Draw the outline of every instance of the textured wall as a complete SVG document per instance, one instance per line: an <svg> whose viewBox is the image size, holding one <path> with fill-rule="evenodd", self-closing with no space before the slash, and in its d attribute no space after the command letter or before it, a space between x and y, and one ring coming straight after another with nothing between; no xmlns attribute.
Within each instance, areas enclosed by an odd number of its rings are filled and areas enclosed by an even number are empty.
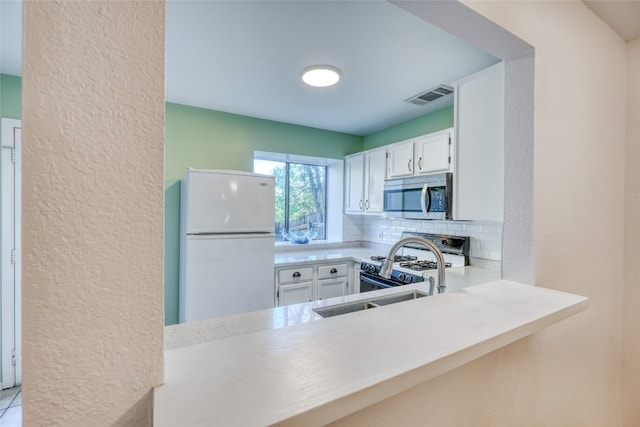
<svg viewBox="0 0 640 427"><path fill-rule="evenodd" d="M399 425L410 426L621 426L621 378L628 372L622 372L622 319L624 215L625 111L625 80L626 54L624 42L581 2L471 2L464 3L535 47L533 271L535 284L588 296L590 300L590 310L399 395L336 422L340 426ZM607 86L606 94L593 101L594 89ZM630 321L625 330L637 326L637 312Z"/></svg>
<svg viewBox="0 0 640 427"><path fill-rule="evenodd" d="M164 2L148 1L102 2L24 2L23 113L23 269L24 425L98 426L103 425L150 425L152 387L162 381L163 300L162 291L164 87Z"/></svg>
<svg viewBox="0 0 640 427"><path fill-rule="evenodd" d="M640 264L640 81L640 39L627 43L627 127L626 177L625 206L625 274L624 305L624 373L623 377L624 421L625 426L640 426Z"/></svg>

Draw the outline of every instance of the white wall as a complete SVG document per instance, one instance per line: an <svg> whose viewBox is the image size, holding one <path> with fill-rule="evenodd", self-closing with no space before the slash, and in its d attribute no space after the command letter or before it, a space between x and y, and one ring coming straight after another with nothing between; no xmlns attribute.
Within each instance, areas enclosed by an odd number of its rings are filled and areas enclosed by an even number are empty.
<svg viewBox="0 0 640 427"><path fill-rule="evenodd" d="M623 380L624 426L640 426L640 271L640 133L640 38L627 44L627 135L626 164L625 235L625 278L624 301L624 351Z"/></svg>
<svg viewBox="0 0 640 427"><path fill-rule="evenodd" d="M622 343L622 320L624 212L626 51L624 42L581 2L470 2L465 4L535 47L533 273L535 284L588 296L591 306L586 312L406 392L338 421L335 425L353 426L378 425L453 426L602 426L621 425Z"/></svg>
<svg viewBox="0 0 640 427"><path fill-rule="evenodd" d="M23 421L25 426L62 425L66 426L151 425L152 387L162 382L163 364L163 280L164 34L164 2L139 1L111 2L24 2L23 86L23 336L24 372L23 397Z"/></svg>

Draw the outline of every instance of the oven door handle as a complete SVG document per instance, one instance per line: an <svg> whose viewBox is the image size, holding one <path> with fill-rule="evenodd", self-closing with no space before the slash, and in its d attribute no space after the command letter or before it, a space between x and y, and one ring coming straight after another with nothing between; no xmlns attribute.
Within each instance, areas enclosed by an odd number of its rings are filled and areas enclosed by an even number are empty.
<svg viewBox="0 0 640 427"><path fill-rule="evenodd" d="M364 274L361 272L360 276L360 280L363 281L363 280L372 284L374 284L380 286L384 288L391 288L395 286L393 286L378 280L368 275Z"/></svg>
<svg viewBox="0 0 640 427"><path fill-rule="evenodd" d="M427 218L429 210L431 202L430 197L429 188L428 184L424 184L421 195L421 208L423 213Z"/></svg>

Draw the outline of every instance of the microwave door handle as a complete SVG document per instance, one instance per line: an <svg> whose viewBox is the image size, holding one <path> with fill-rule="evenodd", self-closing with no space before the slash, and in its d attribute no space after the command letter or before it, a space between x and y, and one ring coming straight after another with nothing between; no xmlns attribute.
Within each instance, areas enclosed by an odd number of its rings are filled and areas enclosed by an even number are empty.
<svg viewBox="0 0 640 427"><path fill-rule="evenodd" d="M428 208L429 210L431 200L430 199L429 187L428 184L424 184L421 195L421 207L422 211L425 216L428 216ZM429 198L428 202L427 198Z"/></svg>

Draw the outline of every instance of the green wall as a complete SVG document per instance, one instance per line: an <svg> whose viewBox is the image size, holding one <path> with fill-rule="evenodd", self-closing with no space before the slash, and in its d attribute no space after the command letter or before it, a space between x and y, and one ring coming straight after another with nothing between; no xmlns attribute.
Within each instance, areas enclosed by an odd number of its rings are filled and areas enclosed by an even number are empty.
<svg viewBox="0 0 640 427"><path fill-rule="evenodd" d="M416 118L400 124L377 132L364 137L364 149L367 150L421 135L453 127L454 125L454 107L450 106Z"/></svg>
<svg viewBox="0 0 640 427"><path fill-rule="evenodd" d="M166 325L177 323L178 317L179 245L179 225L180 181L187 168L227 169L251 171L253 166L253 151L264 151L341 159L346 155L363 150L363 137L301 126L265 120L171 103L166 103L165 164L165 315Z"/></svg>
<svg viewBox="0 0 640 427"><path fill-rule="evenodd" d="M21 78L14 76L4 74L0 74L0 117L6 118L21 119Z"/></svg>

